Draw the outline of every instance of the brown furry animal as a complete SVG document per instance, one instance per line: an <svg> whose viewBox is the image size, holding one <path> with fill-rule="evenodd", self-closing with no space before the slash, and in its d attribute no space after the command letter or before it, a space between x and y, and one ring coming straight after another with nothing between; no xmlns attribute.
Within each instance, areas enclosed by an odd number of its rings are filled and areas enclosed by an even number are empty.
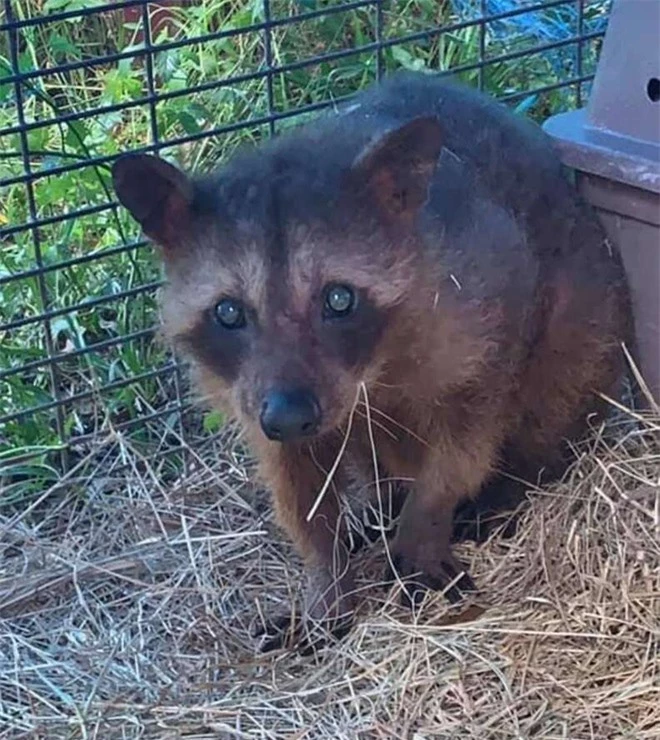
<svg viewBox="0 0 660 740"><path fill-rule="evenodd" d="M339 632L347 628L355 605L346 520L341 505L346 493L362 486L374 491L376 474L411 482L391 551L397 574L432 589L443 588L453 601L474 584L450 551L454 511L477 513L511 503L505 475L536 479L541 469L556 475L566 463L562 445L585 431L588 416L601 410L597 392L615 394L623 372L622 342L630 342L632 327L627 284L619 255L607 241L596 217L577 197L543 132L480 93L432 75L398 74L358 96L340 110L233 158L218 174L191 178L159 158L130 154L116 161L113 172L117 196L160 248L169 282L162 303L165 332L195 360L202 387L215 404L240 419L274 497L277 516L304 558L310 582L304 624L320 621Z"/></svg>

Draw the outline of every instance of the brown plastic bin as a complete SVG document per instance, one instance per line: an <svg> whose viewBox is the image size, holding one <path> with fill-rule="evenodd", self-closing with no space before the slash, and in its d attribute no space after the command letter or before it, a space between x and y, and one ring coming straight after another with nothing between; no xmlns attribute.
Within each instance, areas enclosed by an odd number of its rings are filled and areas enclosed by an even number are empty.
<svg viewBox="0 0 660 740"><path fill-rule="evenodd" d="M597 210L611 239L621 250L632 290L641 372L656 400L660 404L660 0L613 0L607 31L587 108L550 117L543 127L555 140L565 164L574 170L579 189Z"/></svg>

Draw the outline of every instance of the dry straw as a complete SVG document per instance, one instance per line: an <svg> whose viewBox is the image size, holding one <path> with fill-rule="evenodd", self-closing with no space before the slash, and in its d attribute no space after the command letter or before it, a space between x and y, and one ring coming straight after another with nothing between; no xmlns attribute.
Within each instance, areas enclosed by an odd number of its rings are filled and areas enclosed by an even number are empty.
<svg viewBox="0 0 660 740"><path fill-rule="evenodd" d="M413 618L372 585L386 561L381 541L360 556L362 611L354 631L343 641L308 659L286 652L258 655L249 629L264 613L277 612L299 593L300 565L273 527L263 493L251 490L247 466L230 436L196 450L194 471L173 486L161 484L161 470L143 459L121 436L114 435L58 489L46 492L30 511L0 519L0 737L87 738L456 738L654 738L660 737L660 415L651 415L614 442L598 435L588 448L576 449L577 461L562 484L534 492L514 539L495 538L483 546L462 545L459 553L483 590L478 603L460 617L438 596L431 596Z"/></svg>

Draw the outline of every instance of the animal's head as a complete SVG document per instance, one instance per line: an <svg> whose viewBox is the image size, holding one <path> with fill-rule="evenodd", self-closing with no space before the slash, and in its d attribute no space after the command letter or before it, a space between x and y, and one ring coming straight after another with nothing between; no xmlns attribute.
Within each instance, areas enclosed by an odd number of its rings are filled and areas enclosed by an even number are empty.
<svg viewBox="0 0 660 740"><path fill-rule="evenodd" d="M283 139L233 161L216 176L193 179L162 159L146 155L127 155L116 162L112 173L117 196L160 249L168 280L162 303L165 333L194 358L206 393L216 402L229 407L243 422L257 424L271 440L290 441L325 433L343 423L350 411L360 382L373 380L392 352L393 333L403 304L414 290L419 271L416 267L415 219L426 198L442 143L438 123L433 118L420 118L368 141L365 136L353 150L341 141L318 140L313 134Z"/></svg>

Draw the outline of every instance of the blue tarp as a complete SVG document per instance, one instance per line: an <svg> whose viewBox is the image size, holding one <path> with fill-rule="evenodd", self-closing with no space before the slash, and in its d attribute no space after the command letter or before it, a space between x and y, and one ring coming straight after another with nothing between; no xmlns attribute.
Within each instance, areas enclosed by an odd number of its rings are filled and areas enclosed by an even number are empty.
<svg viewBox="0 0 660 740"><path fill-rule="evenodd" d="M574 0L557 6L534 10L487 22L487 38L492 41L506 42L512 46L524 40L526 45L541 45L574 38L582 33L603 32L606 27L609 7L612 0L593 0L584 3L582 25L580 29L578 3ZM482 17L482 12L487 16L497 15L522 9L526 6L538 6L540 0L450 0L453 9L462 20L478 19ZM565 69L567 63L575 57L575 45L568 45L545 52L548 60L555 67Z"/></svg>

